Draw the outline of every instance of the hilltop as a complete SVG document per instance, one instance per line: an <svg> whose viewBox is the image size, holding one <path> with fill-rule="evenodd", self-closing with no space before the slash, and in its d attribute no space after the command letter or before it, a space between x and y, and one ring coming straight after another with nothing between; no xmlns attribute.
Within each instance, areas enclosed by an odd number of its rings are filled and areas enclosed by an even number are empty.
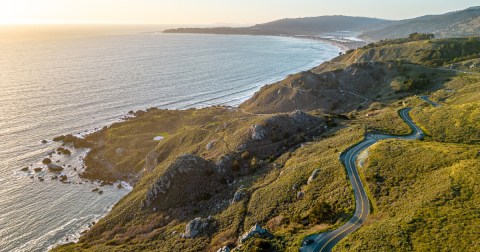
<svg viewBox="0 0 480 252"><path fill-rule="evenodd" d="M232 34L255 35L317 35L325 33L341 31L355 31L359 32L368 28L368 27L386 24L392 21L373 18L361 17L355 17L336 15L338 16L328 16L310 17L291 19L283 19L261 24L259 24L249 27L232 28L228 27L202 28L186 28L170 29L163 31L166 33L195 33L218 34Z"/></svg>
<svg viewBox="0 0 480 252"><path fill-rule="evenodd" d="M384 39L391 39L408 37L408 35L416 32L421 33L429 33L433 34L438 38L450 38L472 36L477 36L480 32L480 7L472 7L467 9L438 15L431 15L410 19L396 21L364 17L336 16L328 16L310 17L291 19L283 19L247 27L234 28L230 27L196 28L186 28L170 29L163 31L166 33L186 33L219 34L262 35L287 36L298 36L319 39L330 43L339 44L348 48L356 48L367 44L352 40L348 37L357 36L365 41L370 42L378 41Z"/></svg>
<svg viewBox="0 0 480 252"><path fill-rule="evenodd" d="M383 39L390 39L406 37L410 34L415 32L424 33L432 33L438 38L448 38L474 36L478 36L480 33L480 7L472 7L467 9L448 13L440 15L431 15L410 19L391 22L384 27L364 31L360 37L368 41L377 41Z"/></svg>
<svg viewBox="0 0 480 252"><path fill-rule="evenodd" d="M411 129L398 117L398 111L406 106L413 107L412 118L428 134L423 141L401 142L394 140L382 141L375 145L363 159L363 168L359 171L365 184L373 208L366 224L334 248L343 251L374 250L422 250L447 248L451 250L474 251L480 249L475 232L480 217L476 208L480 201L480 141L480 83L479 66L472 62L480 59L479 37L460 39L406 39L382 41L349 52L308 71L289 76L284 80L264 87L238 108L218 107L177 111L154 109L136 112L134 117L112 125L82 139L72 140L76 146L92 149L86 158L87 169L83 177L113 181L124 178L134 184L133 190L113 207L112 211L84 234L78 243L60 246L53 251L83 250L88 251L228 251L236 246L239 251L297 251L303 238L310 234L334 229L349 219L355 209L352 191L345 169L339 160L340 153L362 139L367 132L383 132L391 134L407 134ZM416 96L425 93L443 106L434 109ZM165 138L159 142L154 140L157 135Z"/></svg>

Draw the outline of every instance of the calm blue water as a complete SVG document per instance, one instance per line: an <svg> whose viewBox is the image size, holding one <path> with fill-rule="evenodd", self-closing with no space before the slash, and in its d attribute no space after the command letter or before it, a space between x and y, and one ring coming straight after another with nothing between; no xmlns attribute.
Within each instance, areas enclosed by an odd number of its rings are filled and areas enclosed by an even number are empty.
<svg viewBox="0 0 480 252"><path fill-rule="evenodd" d="M106 213L110 207L130 190L104 186L104 195L99 195L90 191L96 186L89 183L80 183L72 169L65 172L75 184L65 184L50 180L47 174L39 174L19 172L19 169L28 165L39 166L38 161L57 146L51 143L42 144L41 140L68 133L78 133L115 122L128 111L148 108L153 106L170 109L207 106L216 104L237 105L250 96L263 85L279 80L290 74L313 67L337 55L340 49L316 41L277 37L247 36L185 35L137 32L130 31L116 34L96 34L91 36L86 32L73 36L45 37L30 39L24 33L22 38L0 39L0 251L46 251L49 246L74 239L80 230ZM61 161L79 166L77 153L73 159ZM45 175L46 181L41 183L36 177Z"/></svg>

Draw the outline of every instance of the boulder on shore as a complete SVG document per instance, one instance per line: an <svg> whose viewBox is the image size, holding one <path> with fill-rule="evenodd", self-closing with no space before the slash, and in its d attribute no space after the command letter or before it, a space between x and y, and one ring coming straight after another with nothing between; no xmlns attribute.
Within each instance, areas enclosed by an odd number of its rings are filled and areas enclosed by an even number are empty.
<svg viewBox="0 0 480 252"><path fill-rule="evenodd" d="M64 170L64 168L58 165L52 164L48 164L47 167L50 170L48 171L56 172L60 172Z"/></svg>
<svg viewBox="0 0 480 252"><path fill-rule="evenodd" d="M50 158L46 158L42 160L42 163L47 165L52 163L52 160Z"/></svg>
<svg viewBox="0 0 480 252"><path fill-rule="evenodd" d="M35 173L36 172L41 172L43 169L39 167L33 169Z"/></svg>
<svg viewBox="0 0 480 252"><path fill-rule="evenodd" d="M56 150L61 154L66 155L71 155L71 151L65 148L61 147Z"/></svg>

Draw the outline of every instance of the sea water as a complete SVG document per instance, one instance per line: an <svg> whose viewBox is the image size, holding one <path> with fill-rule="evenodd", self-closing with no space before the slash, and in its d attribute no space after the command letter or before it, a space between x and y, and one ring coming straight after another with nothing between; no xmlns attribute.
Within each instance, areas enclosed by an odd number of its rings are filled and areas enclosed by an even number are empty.
<svg viewBox="0 0 480 252"><path fill-rule="evenodd" d="M79 233L108 212L112 205L129 192L130 188L102 187L103 195L91 191L99 185L76 179L71 185L48 179L41 183L31 169L57 146L50 141L45 144L42 140L50 140L57 135L89 131L116 122L129 111L155 107L173 109L182 109L215 105L237 105L248 98L263 85L275 82L290 74L309 69L337 55L340 51L336 47L313 40L264 36L164 34L153 26L140 29L115 27L102 29L70 27L36 27L24 30L16 27L0 27L0 251L45 251L57 244L74 241L78 238ZM28 166L30 171L21 173L20 169ZM76 177L70 172L69 177Z"/></svg>

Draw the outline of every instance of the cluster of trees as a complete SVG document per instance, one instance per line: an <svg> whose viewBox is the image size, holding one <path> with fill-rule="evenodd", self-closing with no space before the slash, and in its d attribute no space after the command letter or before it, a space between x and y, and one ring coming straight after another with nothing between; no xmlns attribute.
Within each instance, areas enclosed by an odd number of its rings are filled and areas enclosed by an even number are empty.
<svg viewBox="0 0 480 252"><path fill-rule="evenodd" d="M435 38L435 36L434 34L422 33L411 33L408 38L412 41L427 40L429 40Z"/></svg>
<svg viewBox="0 0 480 252"><path fill-rule="evenodd" d="M436 66L440 66L446 64L454 63L474 58L480 57L480 40L477 38L471 38L464 40L456 40L448 41L443 43L437 48L433 50L423 58L429 65Z"/></svg>
<svg viewBox="0 0 480 252"><path fill-rule="evenodd" d="M416 79L409 79L404 81L403 91L408 91L419 90L424 89L430 85L431 83L430 79L426 77L420 77Z"/></svg>

